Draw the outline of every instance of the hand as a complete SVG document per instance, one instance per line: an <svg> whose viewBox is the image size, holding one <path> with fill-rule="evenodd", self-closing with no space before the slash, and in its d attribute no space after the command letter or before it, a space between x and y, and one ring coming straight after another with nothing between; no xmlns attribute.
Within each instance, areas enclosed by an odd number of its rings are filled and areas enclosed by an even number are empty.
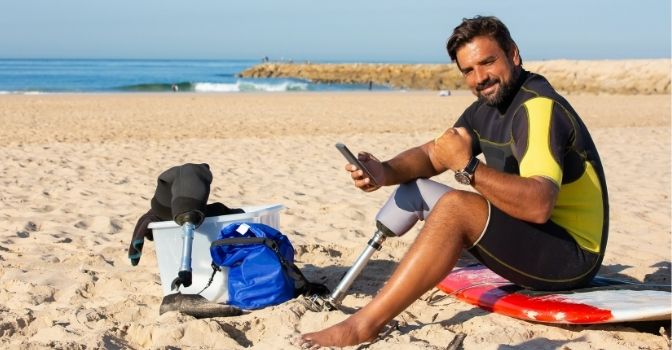
<svg viewBox="0 0 672 350"><path fill-rule="evenodd" d="M358 155L358 160L367 168L374 178L373 182L366 174L363 170L359 169L353 164L346 163L345 170L349 172L353 180L356 187L366 192L371 192L377 190L384 182L384 170L381 162L371 154L366 152L360 152Z"/></svg>
<svg viewBox="0 0 672 350"><path fill-rule="evenodd" d="M462 170L468 163L472 156L471 144L472 140L471 136L464 127L458 127L456 128L450 128L441 135L435 139L434 146L434 152L433 157L443 166L448 169L455 171Z"/></svg>

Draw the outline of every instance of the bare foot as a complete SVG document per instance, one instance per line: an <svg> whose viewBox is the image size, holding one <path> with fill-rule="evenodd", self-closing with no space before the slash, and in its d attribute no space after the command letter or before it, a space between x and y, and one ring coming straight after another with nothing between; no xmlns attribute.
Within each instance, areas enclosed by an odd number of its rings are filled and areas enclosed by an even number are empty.
<svg viewBox="0 0 672 350"><path fill-rule="evenodd" d="M378 333L378 329L375 329L364 322L358 322L353 316L344 321L323 330L316 332L301 335L300 344L303 348L328 347L342 347L354 345L373 340Z"/></svg>

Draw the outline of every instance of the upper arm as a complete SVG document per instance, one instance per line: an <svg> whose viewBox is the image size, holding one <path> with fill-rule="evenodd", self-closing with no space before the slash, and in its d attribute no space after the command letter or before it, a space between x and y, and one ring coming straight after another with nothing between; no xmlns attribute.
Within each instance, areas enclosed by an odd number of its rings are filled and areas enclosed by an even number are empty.
<svg viewBox="0 0 672 350"><path fill-rule="evenodd" d="M514 154L518 160L519 166L519 176L529 178L535 177L547 179L558 188L562 185L563 175L563 159L572 138L573 128L571 121L563 111L562 107L552 100L545 97L536 97L525 102L516 116L513 129L514 146Z"/></svg>

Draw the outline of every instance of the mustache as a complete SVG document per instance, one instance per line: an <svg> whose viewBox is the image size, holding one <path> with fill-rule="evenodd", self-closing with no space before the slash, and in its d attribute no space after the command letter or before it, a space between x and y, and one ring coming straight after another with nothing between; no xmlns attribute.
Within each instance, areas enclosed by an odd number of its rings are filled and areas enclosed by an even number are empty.
<svg viewBox="0 0 672 350"><path fill-rule="evenodd" d="M490 78L476 85L476 90L480 92L481 91L495 84L496 83L498 83L498 81L499 80Z"/></svg>

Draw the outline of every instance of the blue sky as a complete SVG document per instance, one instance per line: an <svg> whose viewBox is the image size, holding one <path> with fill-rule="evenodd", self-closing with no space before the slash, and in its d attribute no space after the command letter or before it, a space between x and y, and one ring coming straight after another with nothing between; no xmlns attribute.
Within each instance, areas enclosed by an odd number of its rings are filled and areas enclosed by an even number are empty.
<svg viewBox="0 0 672 350"><path fill-rule="evenodd" d="M1 0L0 5L0 58L155 58L178 59L256 59L260 58L326 61L377 61L444 62L448 60L444 47L447 37L463 17L471 17L477 14L496 15L506 23L519 46L524 60L565 59L670 58L670 0L584 0L548 1L479 0L461 1L439 0L388 0L384 1L350 0L325 1L305 0L190 0Z"/></svg>

